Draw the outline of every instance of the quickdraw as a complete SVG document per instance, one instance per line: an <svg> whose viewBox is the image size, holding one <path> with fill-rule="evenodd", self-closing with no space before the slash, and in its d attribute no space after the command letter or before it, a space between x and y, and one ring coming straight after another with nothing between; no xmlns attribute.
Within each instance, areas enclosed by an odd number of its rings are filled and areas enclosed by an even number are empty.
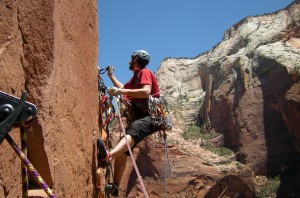
<svg viewBox="0 0 300 198"><path fill-rule="evenodd" d="M148 111L152 119L156 124L160 126L163 131L168 131L172 130L172 126L170 114L168 105L166 100L163 95L159 98L155 98L150 95L148 101Z"/></svg>
<svg viewBox="0 0 300 198"><path fill-rule="evenodd" d="M102 78L101 75L105 73L106 71L106 70L98 68L98 93L101 94L99 93L104 93L105 95L107 88L108 87L106 87Z"/></svg>
<svg viewBox="0 0 300 198"><path fill-rule="evenodd" d="M43 179L34 167L27 157L26 137L25 128L25 124L29 122L35 118L37 114L37 110L34 104L25 101L27 94L24 90L20 99L6 93L0 91L0 144L6 139L23 163L22 168L22 197L28 197L28 174L27 169L29 171L36 181L43 189L49 197L54 198L56 197L52 190L51 190ZM19 147L14 141L8 133L15 126L19 126L21 135L21 150Z"/></svg>

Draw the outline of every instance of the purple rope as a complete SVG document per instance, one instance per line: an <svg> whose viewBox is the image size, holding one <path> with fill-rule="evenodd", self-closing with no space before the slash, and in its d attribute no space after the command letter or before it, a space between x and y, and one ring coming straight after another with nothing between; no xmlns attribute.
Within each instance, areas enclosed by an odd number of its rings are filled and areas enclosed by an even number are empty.
<svg viewBox="0 0 300 198"><path fill-rule="evenodd" d="M9 134L7 134L6 137L6 139L12 147L19 157L23 162L26 166L37 182L44 190L50 198L56 198L55 194L53 192L48 186L42 178L34 167L31 163L18 146L13 140Z"/></svg>
<svg viewBox="0 0 300 198"><path fill-rule="evenodd" d="M28 182L28 173L26 165L23 163L21 164L22 182L22 196L25 198L29 197L28 196L28 191L29 187ZM21 151L25 154L23 155L27 156L27 145L26 138L25 127L24 123L21 123L20 127L21 145Z"/></svg>

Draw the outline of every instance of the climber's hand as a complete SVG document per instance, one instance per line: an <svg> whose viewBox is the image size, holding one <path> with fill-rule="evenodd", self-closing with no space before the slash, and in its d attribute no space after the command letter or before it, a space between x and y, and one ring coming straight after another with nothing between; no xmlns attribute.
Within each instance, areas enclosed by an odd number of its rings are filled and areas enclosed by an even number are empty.
<svg viewBox="0 0 300 198"><path fill-rule="evenodd" d="M110 87L109 89L108 87L107 93L111 96L116 96L121 94L121 88L114 87Z"/></svg>
<svg viewBox="0 0 300 198"><path fill-rule="evenodd" d="M106 71L108 72L108 75L113 74L114 70L114 67L110 65L106 67Z"/></svg>

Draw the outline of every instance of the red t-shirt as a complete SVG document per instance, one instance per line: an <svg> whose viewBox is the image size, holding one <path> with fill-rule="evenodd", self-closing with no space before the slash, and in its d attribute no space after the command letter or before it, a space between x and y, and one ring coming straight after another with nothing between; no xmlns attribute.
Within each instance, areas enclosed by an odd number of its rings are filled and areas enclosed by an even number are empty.
<svg viewBox="0 0 300 198"><path fill-rule="evenodd" d="M150 95L154 97L159 98L160 96L160 92L155 75L149 70L145 68L141 69L136 69L133 76L124 86L125 89L138 89L143 87L143 85L149 85L151 86L151 90ZM143 98L134 98L130 96L124 95L124 98L131 101L141 102L144 101L146 102L147 99Z"/></svg>

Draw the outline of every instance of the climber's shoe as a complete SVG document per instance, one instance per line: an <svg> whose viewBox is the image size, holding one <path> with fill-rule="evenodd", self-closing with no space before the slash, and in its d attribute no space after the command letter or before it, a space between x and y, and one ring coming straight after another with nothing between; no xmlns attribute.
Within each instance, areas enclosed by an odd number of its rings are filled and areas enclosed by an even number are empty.
<svg viewBox="0 0 300 198"><path fill-rule="evenodd" d="M118 197L118 189L117 185L116 185L112 183L108 183L110 184L106 184L105 187L105 192L110 193L112 196L117 197Z"/></svg>
<svg viewBox="0 0 300 198"><path fill-rule="evenodd" d="M104 141L100 138L98 138L97 141L98 158L98 167L104 168L105 167L108 165L107 160L108 159L110 155L109 152L106 147Z"/></svg>

